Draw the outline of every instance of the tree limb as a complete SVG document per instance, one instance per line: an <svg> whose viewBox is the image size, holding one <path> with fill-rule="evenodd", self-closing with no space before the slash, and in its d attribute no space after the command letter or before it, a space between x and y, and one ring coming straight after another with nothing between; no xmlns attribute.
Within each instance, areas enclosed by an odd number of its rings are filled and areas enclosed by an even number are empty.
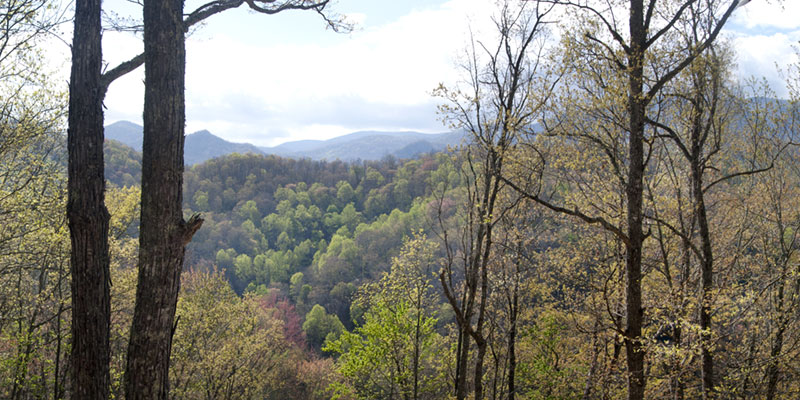
<svg viewBox="0 0 800 400"><path fill-rule="evenodd" d="M601 217L592 217L576 209L571 210L560 206L555 205L546 200L542 199L538 195L532 194L523 189L505 177L500 176L499 179L503 182L507 184L520 194L529 199L554 211L578 218L589 224L598 224L616 236L628 246L630 243L629 239L620 228Z"/></svg>
<svg viewBox="0 0 800 400"><path fill-rule="evenodd" d="M332 18L322 13L331 0L325 0L314 2L292 0L271 8L259 5L259 3L268 4L273 4L277 0L217 0L202 5L187 15L184 20L184 32L188 32L191 27L214 15L229 9L237 8L246 3L250 9L263 14L272 15L288 10L314 10L323 17L328 26L337 31L350 31L353 27L343 21ZM136 69L144 63L144 53L141 53L102 74L101 79L101 88L104 95L109 85L115 80Z"/></svg>

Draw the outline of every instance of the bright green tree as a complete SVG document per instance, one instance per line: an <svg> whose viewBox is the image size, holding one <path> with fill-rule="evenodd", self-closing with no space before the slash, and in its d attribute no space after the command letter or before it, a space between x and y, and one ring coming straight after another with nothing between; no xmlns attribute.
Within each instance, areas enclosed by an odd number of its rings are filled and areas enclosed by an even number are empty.
<svg viewBox="0 0 800 400"><path fill-rule="evenodd" d="M328 314L323 306L316 303L306 315L302 328L305 333L309 343L314 349L321 349L324 343L328 340L335 340L344 330L344 326L336 315Z"/></svg>
<svg viewBox="0 0 800 400"><path fill-rule="evenodd" d="M345 382L333 385L337 396L348 398L350 396L362 399L389 398L417 399L422 398L436 398L444 395L446 388L442 358L445 349L442 339L435 329L437 323L436 312L438 306L431 282L433 267L433 252L436 246L427 240L422 234L405 242L400 255L393 260L391 272L385 274L379 282L362 286L356 305L366 310L363 323L352 332L344 332L338 340L328 341L324 350L340 354L336 369L346 378Z"/></svg>

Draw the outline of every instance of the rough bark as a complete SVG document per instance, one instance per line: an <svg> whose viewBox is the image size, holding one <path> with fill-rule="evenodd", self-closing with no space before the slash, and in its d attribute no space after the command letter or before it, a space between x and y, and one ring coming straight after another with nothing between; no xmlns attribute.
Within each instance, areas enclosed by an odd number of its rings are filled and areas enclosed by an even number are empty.
<svg viewBox="0 0 800 400"><path fill-rule="evenodd" d="M643 228L643 180L645 164L644 156L644 134L646 110L643 88L643 77L644 53L646 49L647 32L644 23L644 9L642 0L630 2L630 38L631 44L628 56L629 80L629 146L628 151L629 161L626 190L627 213L626 274L626 329L625 340L628 374L628 399L633 400L640 400L644 398L645 379L644 372L644 349L642 345L642 332L643 318L641 281L642 277L642 252L644 237Z"/></svg>
<svg viewBox="0 0 800 400"><path fill-rule="evenodd" d="M168 371L177 299L186 246L203 221L195 216L186 223L182 213L183 152L185 119L184 96L185 54L182 0L154 0L144 2L145 88L144 111L144 134L142 164L142 191L138 286L129 346L125 385L127 399L167 399L169 391Z"/></svg>
<svg viewBox="0 0 800 400"><path fill-rule="evenodd" d="M101 43L101 0L78 0L76 4L70 85L68 128L68 197L67 212L72 249L71 254L72 330L71 381L72 399L107 399L109 395L109 339L110 307L108 242L107 237L109 216L104 204L103 126L102 97L100 86L102 58Z"/></svg>
<svg viewBox="0 0 800 400"><path fill-rule="evenodd" d="M764 399L771 400L776 398L777 387L781 373L778 362L783 349L784 335L787 323L787 319L782 312L784 297L783 285L778 288L778 308L779 314L778 329L771 345L769 363L766 371L767 391Z"/></svg>

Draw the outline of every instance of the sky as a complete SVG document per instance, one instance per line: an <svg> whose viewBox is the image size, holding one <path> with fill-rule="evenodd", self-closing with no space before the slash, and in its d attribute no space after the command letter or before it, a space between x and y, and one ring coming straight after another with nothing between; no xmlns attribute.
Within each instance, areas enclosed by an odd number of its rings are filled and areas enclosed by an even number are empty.
<svg viewBox="0 0 800 400"><path fill-rule="evenodd" d="M360 130L410 130L433 133L447 131L436 111L437 100L430 93L440 83L453 84L460 76L456 60L467 44L468 33L489 30L490 17L495 9L491 0L334 0L333 10L357 24L352 33L337 33L327 28L316 13L294 11L267 16L240 9L230 10L212 17L192 33L187 42L186 108L188 133L205 129L230 141L272 146L288 141L310 139L326 139ZM778 69L793 61L800 34L800 0L785 0L782 5L766 0L755 0L737 10L724 32L738 50L738 72L740 77L765 77L782 97L786 94ZM141 123L143 72L142 68L112 83L105 101L107 124L122 120ZM104 57L110 68L142 51L141 38L125 33L108 32L104 36ZM105 0L104 6L121 14L138 13L137 9L125 0ZM186 0L186 12L203 3L196 0Z"/></svg>

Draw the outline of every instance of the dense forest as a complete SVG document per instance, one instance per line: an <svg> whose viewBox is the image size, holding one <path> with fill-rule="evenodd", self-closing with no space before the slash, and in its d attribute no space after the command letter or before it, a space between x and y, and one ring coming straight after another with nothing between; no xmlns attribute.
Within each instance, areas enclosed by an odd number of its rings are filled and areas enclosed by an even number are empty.
<svg viewBox="0 0 800 400"><path fill-rule="evenodd" d="M101 398L146 398L130 370L164 366L158 399L794 399L800 389L800 64L785 70L787 96L780 98L763 80L738 78L733 72L735 52L718 32L739 5L739 1L635 1L625 2L626 26L616 21L620 11L569 1L506 1L497 9L494 34L468 48L462 83L435 89L444 122L468 135L458 148L413 159L343 162L233 154L188 167L167 184L181 183L167 198L178 201L183 217L155 221L183 229L168 264L178 262L173 316L153 318L166 327L166 362L148 364L145 352L132 354L136 335L157 335L141 327L142 288L153 263L151 203L160 188L152 184L152 122L146 121L143 154L112 140L95 149L105 167L86 170L105 183L99 195L103 212L85 217L75 208L76 154L85 149L75 145L75 115L65 136L68 102L45 72L35 38L50 28L32 24L24 12L13 21L26 29L2 31L13 48L0 47L0 347L0 398L78 398L94 389L79 378L88 371L77 348L89 334L76 328L86 281L75 266L93 257L107 266L108 305L108 321L93 321L106 336L101 378L89 376ZM91 218L104 228L105 257L74 237ZM574 21L597 30L561 30L556 47L549 29L554 13L565 10ZM25 0L22 6L0 0L7 19L20 10L45 13L47 1ZM323 8L284 3L318 11L331 22Z"/></svg>

